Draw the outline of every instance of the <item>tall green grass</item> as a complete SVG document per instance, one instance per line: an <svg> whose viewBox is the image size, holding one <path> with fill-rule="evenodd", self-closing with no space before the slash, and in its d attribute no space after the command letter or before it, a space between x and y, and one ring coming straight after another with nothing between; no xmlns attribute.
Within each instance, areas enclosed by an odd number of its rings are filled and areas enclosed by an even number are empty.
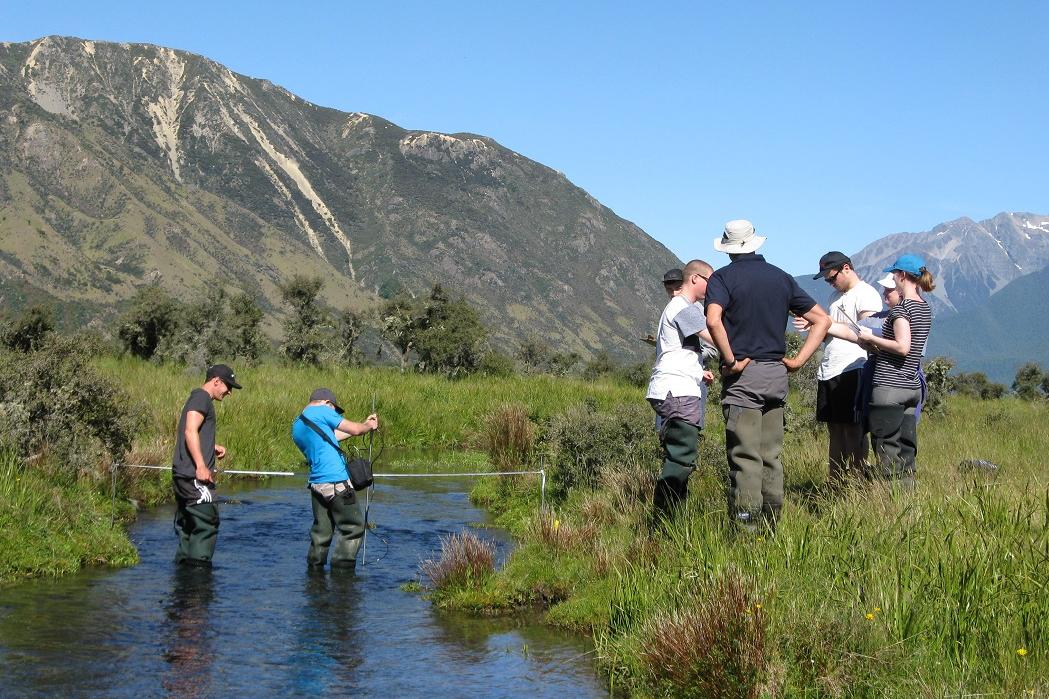
<svg viewBox="0 0 1049 699"><path fill-rule="evenodd" d="M754 647L753 627L738 615L761 613L764 656L750 686L740 686L737 673L711 685L737 688L725 696L959 696L983 693L1004 696L1045 695L1049 690L1049 478L1044 459L1049 450L1049 406L1008 399L988 402L957 398L950 401L948 416L923 420L919 430L919 485L916 494L899 494L880 484L857 483L842 493L826 487L826 433L802 429L788 436L784 454L788 494L783 520L774 538L734 539L727 531L720 456L715 449L703 449L709 460L693 477L687 511L669 527L650 532L645 497L626 502L622 483L571 494L551 516L559 519L561 535L552 541L549 526L527 520L517 526L522 543L504 569L486 585L503 593L503 606L548 596L551 621L593 630L601 657L614 683L644 694L683 695L695 689L677 685L657 668L669 658L704 673L715 672L685 631L708 628L738 629L730 645L741 654ZM746 580L755 605L744 611L732 604L715 605L727 618L711 620L708 602L722 594L726 578ZM958 468L965 459L986 459L1001 466L995 474ZM715 447L723 428L712 415L706 430ZM698 618L687 616L697 607L709 610ZM688 667L675 676L690 677Z"/></svg>
<svg viewBox="0 0 1049 699"><path fill-rule="evenodd" d="M290 439L290 427L314 388L323 386L334 390L349 419L361 420L371 412L373 395L381 421L380 442L390 450L423 449L433 452L483 448L486 417L509 401L527 405L531 419L540 421L588 398L601 409L637 400L637 389L608 380L592 382L546 376L519 377L477 377L455 380L376 367L324 369L263 364L255 367L234 367L243 387L218 405L218 441L229 449L230 457L225 468L262 469L300 465L302 457ZM133 398L145 405L149 418L128 462L169 463L179 412L190 391L204 382L201 373L124 357L100 359L97 366L120 381Z"/></svg>

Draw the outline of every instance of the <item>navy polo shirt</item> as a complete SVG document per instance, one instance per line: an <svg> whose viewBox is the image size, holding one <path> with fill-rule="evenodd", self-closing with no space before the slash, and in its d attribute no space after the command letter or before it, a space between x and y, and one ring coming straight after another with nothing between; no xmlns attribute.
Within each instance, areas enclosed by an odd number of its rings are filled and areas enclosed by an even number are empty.
<svg viewBox="0 0 1049 699"><path fill-rule="evenodd" d="M802 290L793 277L777 267L766 262L763 256L753 253L739 255L728 265L714 272L709 279L705 299L705 306L715 303L723 308L723 321L734 356L738 359L749 358L758 361L778 361L784 357L786 349L785 335L789 311L800 316L812 309L817 303Z"/></svg>

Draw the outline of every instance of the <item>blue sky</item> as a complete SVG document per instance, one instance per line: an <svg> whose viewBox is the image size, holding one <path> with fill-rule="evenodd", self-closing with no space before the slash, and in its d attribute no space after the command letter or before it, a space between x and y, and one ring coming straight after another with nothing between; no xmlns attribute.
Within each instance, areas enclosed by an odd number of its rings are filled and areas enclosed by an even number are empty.
<svg viewBox="0 0 1049 699"><path fill-rule="evenodd" d="M267 2L11 2L0 3L0 40L25 41L53 33L102 40L154 43L203 54L241 73L268 79L324 107L377 114L407 128L482 134L560 171L621 216L634 222L682 258L703 257L718 266L728 260L710 247L726 219L749 217L769 240L763 250L769 260L794 273L813 271L820 254L834 248L852 253L885 234L924 230L955 217L987 218L1001 211L1049 212L1049 2L710 3L532 2L271 3Z"/></svg>

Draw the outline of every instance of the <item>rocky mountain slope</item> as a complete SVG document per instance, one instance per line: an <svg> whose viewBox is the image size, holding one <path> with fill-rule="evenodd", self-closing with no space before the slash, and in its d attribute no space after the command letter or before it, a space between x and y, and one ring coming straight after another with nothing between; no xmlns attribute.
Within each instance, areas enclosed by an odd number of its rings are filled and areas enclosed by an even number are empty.
<svg viewBox="0 0 1049 699"><path fill-rule="evenodd" d="M257 293L267 310L280 312L277 285L293 273L317 274L326 278L325 299L337 308L369 306L400 288L420 294L437 281L477 305L499 344L512 349L518 339L535 332L559 348L589 354L603 348L625 358L647 354L635 338L648 332L663 298L657 275L678 262L671 252L554 171L479 135L408 131L374 115L342 112L312 104L267 81L243 76L201 56L161 47L48 37L30 43L0 43L0 290L8 308L35 299L53 299L86 315L109 315L140 285L155 281L183 296L214 282Z"/></svg>

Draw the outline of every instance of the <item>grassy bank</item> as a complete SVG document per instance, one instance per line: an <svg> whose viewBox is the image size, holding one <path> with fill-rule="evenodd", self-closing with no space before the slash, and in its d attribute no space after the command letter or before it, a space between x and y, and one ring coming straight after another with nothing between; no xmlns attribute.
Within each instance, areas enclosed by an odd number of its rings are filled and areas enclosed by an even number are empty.
<svg viewBox="0 0 1049 699"><path fill-rule="evenodd" d="M788 492L783 521L775 537L734 540L726 535L720 416L709 416L704 466L693 476L688 510L671 526L655 532L648 527L648 502L655 464L624 463L604 469L597 488L573 490L545 517L534 514L534 492L481 485L475 495L497 509L522 542L502 571L434 592L439 604L487 610L543 604L550 622L592 632L613 685L647 696L959 696L984 693L1006 696L1045 696L1049 689L1049 478L1043 457L1049 448L1049 406L1008 399L987 402L951 398L947 417L926 418L920 427L919 488L915 495L900 495L875 484L832 493L825 488L825 434L803 428L788 436L784 454ZM997 473L965 470L965 459L985 459L1001 465Z"/></svg>
<svg viewBox="0 0 1049 699"><path fill-rule="evenodd" d="M114 508L102 484L74 477L70 481L63 475L35 467L28 467L9 454L0 452L0 579L0 586L27 577L65 575L90 565L127 566L138 562L137 553L119 525L131 515L131 507L118 505Z"/></svg>

